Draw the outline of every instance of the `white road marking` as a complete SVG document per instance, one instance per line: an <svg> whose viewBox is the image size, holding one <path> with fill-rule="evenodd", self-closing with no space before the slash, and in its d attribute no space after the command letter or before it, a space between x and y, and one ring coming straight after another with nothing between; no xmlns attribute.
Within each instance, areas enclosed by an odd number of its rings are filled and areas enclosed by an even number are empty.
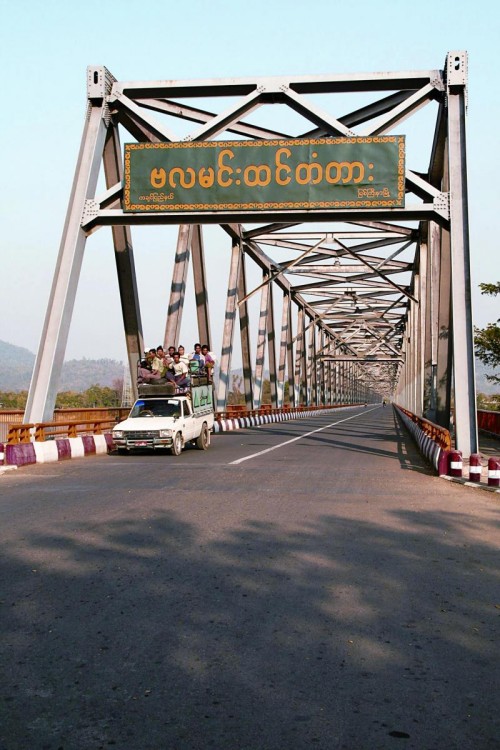
<svg viewBox="0 0 500 750"><path fill-rule="evenodd" d="M346 418L327 425L281 443L266 449L236 460L230 463L229 465L235 465L283 447L304 438L344 422L360 416L368 414L368 412L380 407L373 407L372 409L366 410Z"/></svg>

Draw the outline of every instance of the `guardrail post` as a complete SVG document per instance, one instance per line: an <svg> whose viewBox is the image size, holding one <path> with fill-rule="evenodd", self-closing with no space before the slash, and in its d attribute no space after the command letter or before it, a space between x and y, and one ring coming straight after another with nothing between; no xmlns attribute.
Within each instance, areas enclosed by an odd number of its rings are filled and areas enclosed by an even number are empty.
<svg viewBox="0 0 500 750"><path fill-rule="evenodd" d="M481 458L480 454L474 453L470 456L469 481L474 482L481 482L481 477L482 467Z"/></svg>
<svg viewBox="0 0 500 750"><path fill-rule="evenodd" d="M20 430L20 442L23 443L27 443L31 442L31 428L35 425L31 424L23 424Z"/></svg>
<svg viewBox="0 0 500 750"><path fill-rule="evenodd" d="M448 476L448 461L449 451L446 449L442 449L439 457L438 466L438 476Z"/></svg>
<svg viewBox="0 0 500 750"><path fill-rule="evenodd" d="M488 486L495 487L500 487L500 458L490 457L488 461Z"/></svg>
<svg viewBox="0 0 500 750"><path fill-rule="evenodd" d="M448 475L452 477L462 477L462 470L463 468L462 455L461 451L457 450L451 450L448 456Z"/></svg>

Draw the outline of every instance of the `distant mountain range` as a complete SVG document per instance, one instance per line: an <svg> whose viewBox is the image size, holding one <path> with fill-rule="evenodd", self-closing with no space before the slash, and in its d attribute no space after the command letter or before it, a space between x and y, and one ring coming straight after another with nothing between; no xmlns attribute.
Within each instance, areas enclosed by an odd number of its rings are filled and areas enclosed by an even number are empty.
<svg viewBox="0 0 500 750"><path fill-rule="evenodd" d="M59 391L71 391L82 392L95 385L112 387L114 381L123 379L124 371L124 364L115 360L107 359L91 360L86 358L79 360L70 360L64 363L59 386ZM29 388L36 356L26 348L16 346L0 340L0 391L21 391Z"/></svg>
<svg viewBox="0 0 500 750"><path fill-rule="evenodd" d="M59 387L60 391L70 391L83 392L93 385L112 387L115 380L123 380L124 370L124 364L115 360L107 359L101 359L95 360L86 358L79 360L71 360L64 363ZM0 340L0 391L19 391L28 389L36 356L26 348L16 346ZM492 374L493 370L484 366L481 362L476 360L476 385L477 391L488 395L500 392L500 386L490 382L486 379L486 374ZM233 370L233 375L242 374L242 370Z"/></svg>

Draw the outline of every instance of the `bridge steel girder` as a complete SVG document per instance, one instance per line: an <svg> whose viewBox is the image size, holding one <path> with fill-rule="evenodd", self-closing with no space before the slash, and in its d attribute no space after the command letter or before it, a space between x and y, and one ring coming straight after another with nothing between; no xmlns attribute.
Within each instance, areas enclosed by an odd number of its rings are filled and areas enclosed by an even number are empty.
<svg viewBox="0 0 500 750"><path fill-rule="evenodd" d="M164 347L174 346L178 348L184 304L188 271L190 260L193 227L189 225L182 225L179 230L172 277L171 287L163 345Z"/></svg>
<svg viewBox="0 0 500 750"><path fill-rule="evenodd" d="M187 272L192 262L199 339L213 347L202 224L218 224L230 238L229 274L220 357L220 376L216 389L218 410L226 408L231 386L231 361L238 314L246 407L251 408L261 404L266 352L272 405L283 406L287 382L290 404L348 403L394 397L408 409L448 427L454 397L457 447L465 453L477 450L472 317L470 305L470 285L465 128L467 80L467 53L449 52L443 69L304 77L267 77L209 80L118 81L102 66L87 68L87 117L45 322L24 418L31 423L52 417L87 236L105 226L112 228L128 360L133 381L135 362L143 351L143 334L131 236L132 226L180 225L167 312L164 345L178 345L186 299ZM120 152L119 128L139 142L202 141L229 134L248 139L265 140L353 135L404 134L404 122L425 106L436 110L428 172L419 173L406 162L406 205L401 208L345 208L317 210L209 211L133 213L123 211L123 158ZM306 123L301 131L290 132L258 123L261 110L277 104L288 107ZM370 99L349 113L329 109L336 96L348 93ZM248 292L248 261L258 268L263 283ZM248 300L258 288L262 295L256 327ZM219 112L196 106L196 100L218 101L232 99ZM176 123L194 123L190 136L177 136ZM100 166L105 174L106 191L96 196ZM274 312L275 289L283 294L281 309ZM411 139L407 136L407 153L411 156Z"/></svg>
<svg viewBox="0 0 500 750"><path fill-rule="evenodd" d="M247 302L243 301L239 306L239 317L242 359L245 400L246 409L250 410L254 408L253 393L253 373L252 368L251 345L249 314ZM246 265L245 254L242 252L240 260L240 272L238 284L238 299L245 300L247 294L246 271Z"/></svg>
<svg viewBox="0 0 500 750"><path fill-rule="evenodd" d="M24 418L26 424L52 420L57 393L77 290L87 237L82 225L86 202L95 195L101 162L104 151L108 124L108 110L105 98L110 89L111 79L103 74L96 97L88 102L87 113L57 262L40 344L35 362Z"/></svg>
<svg viewBox="0 0 500 750"><path fill-rule="evenodd" d="M115 258L127 352L129 369L131 373L135 371L144 351L144 343L137 285L131 233L130 226L112 226L112 235L115 253ZM123 179L123 171L118 127L110 126L107 131L103 157L103 162L106 184L108 189ZM137 384L135 379L131 379L131 386L133 397L137 399Z"/></svg>

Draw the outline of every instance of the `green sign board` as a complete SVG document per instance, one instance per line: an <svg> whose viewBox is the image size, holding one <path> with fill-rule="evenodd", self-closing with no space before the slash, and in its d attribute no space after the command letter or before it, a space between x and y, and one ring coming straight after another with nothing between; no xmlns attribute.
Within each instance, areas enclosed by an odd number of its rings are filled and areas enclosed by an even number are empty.
<svg viewBox="0 0 500 750"><path fill-rule="evenodd" d="M359 137L250 141L217 141L166 143L143 143L125 144L124 210L129 212L242 211L261 211L403 207L405 194L405 136L377 136L373 137Z"/></svg>
<svg viewBox="0 0 500 750"><path fill-rule="evenodd" d="M202 386L192 386L191 392L193 411L196 414L201 411L205 411L208 409L213 409L212 389L212 385L204 385Z"/></svg>

